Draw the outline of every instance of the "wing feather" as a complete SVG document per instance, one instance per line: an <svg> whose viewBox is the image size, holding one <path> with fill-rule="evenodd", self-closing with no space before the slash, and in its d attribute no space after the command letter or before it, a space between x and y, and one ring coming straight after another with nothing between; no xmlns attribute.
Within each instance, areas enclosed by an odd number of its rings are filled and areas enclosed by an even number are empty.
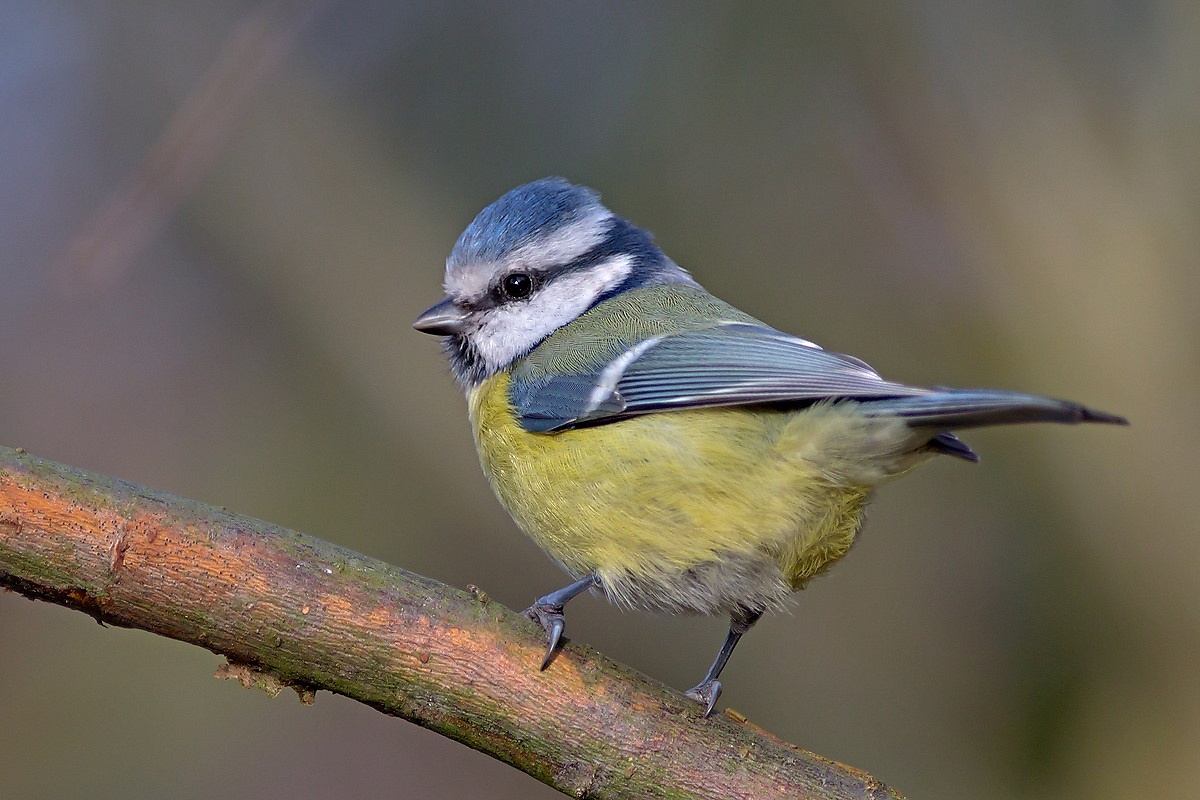
<svg viewBox="0 0 1200 800"><path fill-rule="evenodd" d="M792 403L802 405L828 399L875 399L909 397L927 394L928 390L886 381L864 362L849 356L828 352L809 342L765 326L742 323L725 324L709 329L661 335L629 348L599 367L572 375L544 375L529 381L516 374L510 394L525 429L542 433L656 412L718 406Z"/></svg>

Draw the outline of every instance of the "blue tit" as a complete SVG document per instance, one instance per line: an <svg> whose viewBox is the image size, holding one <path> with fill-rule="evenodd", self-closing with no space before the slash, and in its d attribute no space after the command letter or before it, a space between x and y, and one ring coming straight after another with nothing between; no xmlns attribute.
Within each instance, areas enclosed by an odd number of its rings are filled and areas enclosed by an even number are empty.
<svg viewBox="0 0 1200 800"><path fill-rule="evenodd" d="M722 688L718 678L741 636L768 610L774 610L850 550L874 486L939 454L977 462L978 456L950 431L988 425L1033 422L1126 424L1124 419L1070 402L1005 391L919 388L887 380L858 358L826 351L812 342L779 331L711 295L657 247L650 234L608 210L593 190L551 177L512 190L479 213L460 236L446 262L443 299L415 320L416 330L442 337L454 373L465 392L481 464L498 498L521 528L575 581L537 600L526 613L544 626L549 642L542 668L549 666L564 630L563 604L587 589L599 591L618 606L676 614L729 615L728 635L703 681L686 693L710 714Z"/></svg>

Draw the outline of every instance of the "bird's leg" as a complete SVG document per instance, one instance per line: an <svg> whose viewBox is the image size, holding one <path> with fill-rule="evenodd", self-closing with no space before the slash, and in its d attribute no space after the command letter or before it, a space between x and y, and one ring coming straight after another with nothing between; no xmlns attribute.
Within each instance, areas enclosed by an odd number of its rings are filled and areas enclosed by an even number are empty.
<svg viewBox="0 0 1200 800"><path fill-rule="evenodd" d="M686 696L705 705L705 717L710 716L723 689L718 678L742 635L752 627L762 615L762 610L753 610L740 605L731 616L730 627L727 636L705 678L695 687L685 692Z"/></svg>
<svg viewBox="0 0 1200 800"><path fill-rule="evenodd" d="M596 574L589 575L561 589L541 597L529 608L524 611L524 615L539 623L549 636L549 644L540 669L545 670L551 662L561 639L565 626L565 621L563 612L565 603L599 583Z"/></svg>

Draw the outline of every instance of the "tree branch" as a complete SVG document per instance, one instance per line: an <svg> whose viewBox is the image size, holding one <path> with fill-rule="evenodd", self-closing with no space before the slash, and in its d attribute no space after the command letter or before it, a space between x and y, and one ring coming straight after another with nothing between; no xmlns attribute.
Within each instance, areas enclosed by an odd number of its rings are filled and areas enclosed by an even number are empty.
<svg viewBox="0 0 1200 800"><path fill-rule="evenodd" d="M509 763L565 793L587 798L896 798L895 793L866 774L792 746L733 715L702 719L699 707L676 692L577 643L569 644L545 673L538 670L545 640L539 627L475 590L467 593L314 538L220 509L0 447L0 586L83 611L105 624L142 629L204 647L227 658L242 681L295 687L304 699L320 688L336 692L431 729Z"/></svg>

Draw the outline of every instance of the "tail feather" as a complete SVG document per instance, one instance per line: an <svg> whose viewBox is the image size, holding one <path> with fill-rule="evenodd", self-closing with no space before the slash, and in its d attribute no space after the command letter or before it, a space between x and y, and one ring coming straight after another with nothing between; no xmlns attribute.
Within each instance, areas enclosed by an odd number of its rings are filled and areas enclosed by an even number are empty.
<svg viewBox="0 0 1200 800"><path fill-rule="evenodd" d="M904 418L910 427L947 431L994 425L1034 422L1052 422L1072 424L1084 422L1128 425L1126 418L1087 408L1079 404L1045 397L1011 392L984 390L958 390L946 389L923 395L882 399L862 402L861 409L866 415Z"/></svg>
<svg viewBox="0 0 1200 800"><path fill-rule="evenodd" d="M927 446L929 450L947 455L953 456L976 464L980 459L979 455L950 432L941 432L934 436L929 442Z"/></svg>

